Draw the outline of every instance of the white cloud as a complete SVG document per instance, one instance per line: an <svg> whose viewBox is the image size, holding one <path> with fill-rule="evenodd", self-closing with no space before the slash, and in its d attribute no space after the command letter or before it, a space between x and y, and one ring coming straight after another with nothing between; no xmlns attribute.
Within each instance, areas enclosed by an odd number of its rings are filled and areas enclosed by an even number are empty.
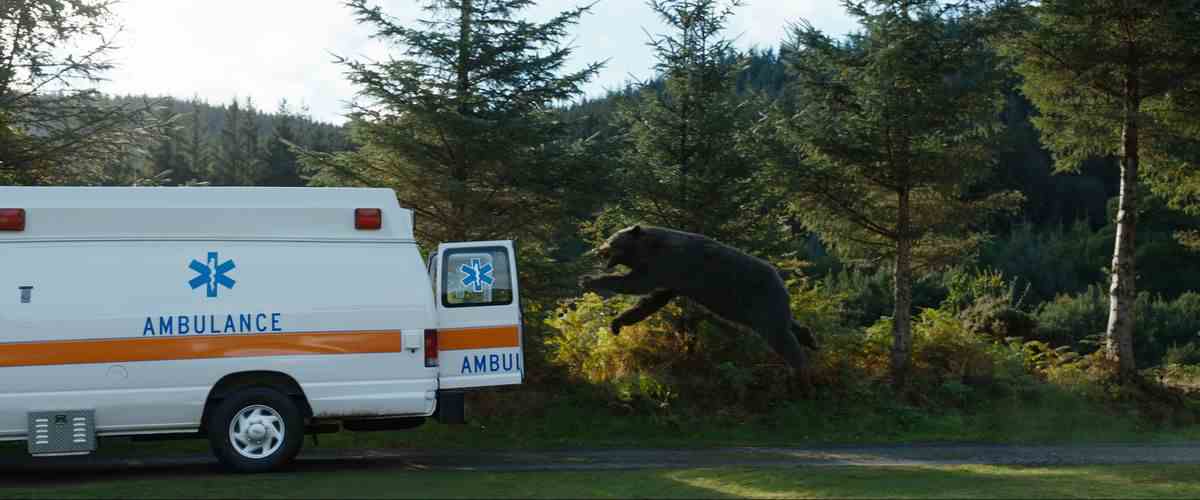
<svg viewBox="0 0 1200 500"><path fill-rule="evenodd" d="M293 105L306 104L315 118L336 122L343 122L344 102L352 98L355 90L344 77L342 67L333 63L333 53L357 58L383 58L387 50L383 44L369 39L370 28L356 24L351 13L339 0L122 0L116 10L125 28L119 39L121 47L113 56L119 67L108 75L111 81L103 88L110 93L168 95L186 98L196 95L212 103L226 103L235 97L251 97L259 108L272 109L285 97ZM632 75L642 79L650 75L653 62L645 31L657 33L664 29L642 0L601 0L575 30L577 51L571 63L577 68L590 61L610 60L599 78L586 88L591 96L601 94L605 89L618 87ZM841 34L851 27L837 0L751 0L731 21L730 36L739 36L739 46L777 46L788 22L806 17L821 29ZM403 20L413 20L420 14L416 0L394 0L382 2L388 13ZM581 2L573 0L545 0L528 12L531 18L541 20Z"/></svg>

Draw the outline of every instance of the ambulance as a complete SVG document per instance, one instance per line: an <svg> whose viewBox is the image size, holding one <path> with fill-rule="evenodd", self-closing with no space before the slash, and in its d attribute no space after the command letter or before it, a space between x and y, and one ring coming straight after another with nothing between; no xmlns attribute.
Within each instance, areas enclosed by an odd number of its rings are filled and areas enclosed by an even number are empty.
<svg viewBox="0 0 1200 500"><path fill-rule="evenodd" d="M219 462L238 472L277 470L296 456L307 433L415 428L430 417L461 423L464 390L521 384L523 373L520 296L512 241L443 243L424 260L414 238L412 211L400 207L391 189L323 188L60 188L0 187L0 441L26 441L29 454L39 457L88 454L97 449L98 438L113 436L155 437L181 435L207 438Z"/></svg>

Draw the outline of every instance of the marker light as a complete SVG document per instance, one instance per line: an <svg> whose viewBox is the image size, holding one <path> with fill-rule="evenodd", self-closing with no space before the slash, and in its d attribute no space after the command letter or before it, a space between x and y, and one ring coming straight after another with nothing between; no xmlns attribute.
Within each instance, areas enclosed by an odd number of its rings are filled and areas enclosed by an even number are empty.
<svg viewBox="0 0 1200 500"><path fill-rule="evenodd" d="M381 230L383 217L381 209L373 208L359 208L355 210L355 227L359 230Z"/></svg>
<svg viewBox="0 0 1200 500"><path fill-rule="evenodd" d="M436 329L426 329L424 332L424 349L425 367L438 367L438 344L437 337L438 333Z"/></svg>
<svg viewBox="0 0 1200 500"><path fill-rule="evenodd" d="M0 209L0 231L25 231L26 214L24 209Z"/></svg>

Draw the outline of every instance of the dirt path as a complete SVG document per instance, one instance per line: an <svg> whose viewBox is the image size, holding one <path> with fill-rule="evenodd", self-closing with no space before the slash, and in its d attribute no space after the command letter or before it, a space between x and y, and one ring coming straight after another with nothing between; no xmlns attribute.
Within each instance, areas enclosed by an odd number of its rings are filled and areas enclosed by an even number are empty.
<svg viewBox="0 0 1200 500"><path fill-rule="evenodd" d="M516 471L609 470L730 466L765 467L822 466L893 466L983 464L1032 466L1146 464L1200 464L1200 443L1155 445L1132 444L1029 446L1005 445L933 445L841 446L802 448L639 449L544 451L490 451L474 452L384 449L360 450L311 449L302 454L294 468L298 471L328 471L374 469L477 471L509 472ZM213 459L207 456L150 459L142 458L76 457L40 459L9 455L0 457L0 481L11 484L61 484L65 481L101 481L119 478L209 475L219 471Z"/></svg>

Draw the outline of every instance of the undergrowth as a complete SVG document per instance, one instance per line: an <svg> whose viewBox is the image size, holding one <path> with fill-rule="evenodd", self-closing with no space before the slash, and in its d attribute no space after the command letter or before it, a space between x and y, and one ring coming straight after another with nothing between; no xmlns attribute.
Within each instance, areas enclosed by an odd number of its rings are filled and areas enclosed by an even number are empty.
<svg viewBox="0 0 1200 500"><path fill-rule="evenodd" d="M923 309L914 317L912 367L908 384L898 392L890 383L888 368L891 345L891 319L887 316L864 328L846 315L847 297L797 275L788 282L795 317L815 330L823 345L806 376L811 390L753 333L712 320L703 310L682 300L614 337L607 327L614 316L633 303L629 297L602 298L592 294L562 302L546 321L548 362L574 390L571 403L602 415L642 419L664 428L705 427L697 422L768 429L780 439L856 440L922 439L1051 440L1056 436L1097 435L1140 435L1150 432L1169 432L1197 422L1200 408L1186 388L1200 386L1200 348L1174 347L1174 362L1146 370L1138 380L1123 383L1112 376L1115 369L1098 348L1073 338L1065 342L1038 326L1038 315L1022 303L1027 290L994 271L965 272L947 279L949 294L939 307Z"/></svg>

